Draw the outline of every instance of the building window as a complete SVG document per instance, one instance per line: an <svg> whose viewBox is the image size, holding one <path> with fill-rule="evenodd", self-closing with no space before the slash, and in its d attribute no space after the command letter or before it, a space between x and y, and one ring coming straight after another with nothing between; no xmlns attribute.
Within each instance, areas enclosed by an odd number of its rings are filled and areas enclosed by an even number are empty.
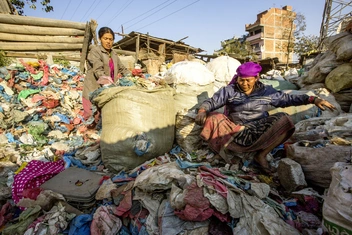
<svg viewBox="0 0 352 235"><path fill-rule="evenodd" d="M257 44L253 44L252 47L253 52L256 52L261 51L261 47L260 47L259 43L255 43Z"/></svg>
<svg viewBox="0 0 352 235"><path fill-rule="evenodd" d="M259 34L263 31L260 29L254 31L254 35Z"/></svg>

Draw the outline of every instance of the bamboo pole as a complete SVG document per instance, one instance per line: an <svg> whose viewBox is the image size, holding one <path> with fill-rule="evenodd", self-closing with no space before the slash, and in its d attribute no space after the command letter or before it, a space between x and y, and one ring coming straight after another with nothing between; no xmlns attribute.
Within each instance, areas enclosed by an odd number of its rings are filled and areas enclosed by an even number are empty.
<svg viewBox="0 0 352 235"><path fill-rule="evenodd" d="M14 15L4 14L0 14L0 23L14 24L19 25L28 25L37 26L50 27L71 28L75 29L84 30L85 28L85 23L75 22L62 20L58 20L46 18L41 18L35 17Z"/></svg>
<svg viewBox="0 0 352 235"><path fill-rule="evenodd" d="M32 26L18 25L14 26L10 24L4 24L0 23L0 32L7 33L21 34L34 35L43 35L64 36L84 36L84 30L73 29L65 28L42 27L36 26Z"/></svg>
<svg viewBox="0 0 352 235"><path fill-rule="evenodd" d="M54 36L49 36L29 35L19 34L1 33L0 31L0 41L11 41L16 42L14 41L23 42L42 42L47 43L45 42L58 43L82 43L84 38L82 37L74 37Z"/></svg>
<svg viewBox="0 0 352 235"><path fill-rule="evenodd" d="M9 51L24 51L49 50L81 50L82 48L82 42L81 44L75 43L77 44L57 43L31 43L11 42L0 42L0 50Z"/></svg>

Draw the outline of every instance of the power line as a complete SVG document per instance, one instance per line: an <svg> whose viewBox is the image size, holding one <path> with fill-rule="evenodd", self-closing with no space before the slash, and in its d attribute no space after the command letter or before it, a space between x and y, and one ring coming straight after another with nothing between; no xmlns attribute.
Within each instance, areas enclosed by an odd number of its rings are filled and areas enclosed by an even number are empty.
<svg viewBox="0 0 352 235"><path fill-rule="evenodd" d="M82 21L87 14L93 6L95 3L96 2L98 1L96 0L94 0L94 1L86 12L83 16L80 21Z"/></svg>
<svg viewBox="0 0 352 235"><path fill-rule="evenodd" d="M196 3L197 2L201 1L199 0L196 1L178 10L173 12L170 14L155 21L136 30L134 31L139 31L139 30L144 28L159 21L164 19L184 9Z"/></svg>
<svg viewBox="0 0 352 235"><path fill-rule="evenodd" d="M140 20L129 26L126 28L129 28L146 19L153 15L154 14L150 14ZM179 0L174 0L174 1L170 3L162 8L155 12L153 13L155 13L165 8L175 2Z"/></svg>
<svg viewBox="0 0 352 235"><path fill-rule="evenodd" d="M111 2L102 12L96 19L97 21L99 19L101 15L105 13L106 10L111 6L114 1L114 0L111 1Z"/></svg>
<svg viewBox="0 0 352 235"><path fill-rule="evenodd" d="M132 19L123 23L122 25L124 25L134 20L139 18L140 17L153 10L166 3L172 0L168 0L151 9L147 11Z"/></svg>
<svg viewBox="0 0 352 235"><path fill-rule="evenodd" d="M128 3L130 4L128 4L124 7L117 13L113 19L109 20L109 22L114 21L112 20L116 19L116 17L122 13L134 0L132 0Z"/></svg>
<svg viewBox="0 0 352 235"><path fill-rule="evenodd" d="M66 7L66 8L62 16L61 15L61 19L62 19L68 8L71 3L71 0L70 0L67 6Z"/></svg>
<svg viewBox="0 0 352 235"><path fill-rule="evenodd" d="M77 11L77 10L80 6L81 5L83 0L80 1L80 2L74 11L71 17L70 18L71 21L73 17Z"/></svg>

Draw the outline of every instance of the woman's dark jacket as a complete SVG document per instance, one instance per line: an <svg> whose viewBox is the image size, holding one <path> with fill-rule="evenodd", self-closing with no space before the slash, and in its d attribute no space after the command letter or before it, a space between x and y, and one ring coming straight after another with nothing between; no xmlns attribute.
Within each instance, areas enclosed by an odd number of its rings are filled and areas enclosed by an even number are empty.
<svg viewBox="0 0 352 235"><path fill-rule="evenodd" d="M270 85L265 85L258 81L252 93L248 95L241 91L237 83L220 88L212 97L204 101L198 109L204 108L207 112L211 112L226 105L226 109L229 119L236 123L245 123L254 120L269 116L268 111L274 107L283 107L304 105L309 104L309 96L305 94L301 95L294 95L285 93L277 90Z"/></svg>

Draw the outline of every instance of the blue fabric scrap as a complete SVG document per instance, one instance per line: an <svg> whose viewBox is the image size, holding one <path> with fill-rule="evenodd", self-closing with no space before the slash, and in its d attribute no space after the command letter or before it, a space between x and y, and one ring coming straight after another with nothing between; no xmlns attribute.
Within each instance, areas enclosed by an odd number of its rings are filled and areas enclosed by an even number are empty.
<svg viewBox="0 0 352 235"><path fill-rule="evenodd" d="M71 221L68 235L90 235L90 226L92 219L93 221L93 216L89 214L84 214L76 216L72 221Z"/></svg>

